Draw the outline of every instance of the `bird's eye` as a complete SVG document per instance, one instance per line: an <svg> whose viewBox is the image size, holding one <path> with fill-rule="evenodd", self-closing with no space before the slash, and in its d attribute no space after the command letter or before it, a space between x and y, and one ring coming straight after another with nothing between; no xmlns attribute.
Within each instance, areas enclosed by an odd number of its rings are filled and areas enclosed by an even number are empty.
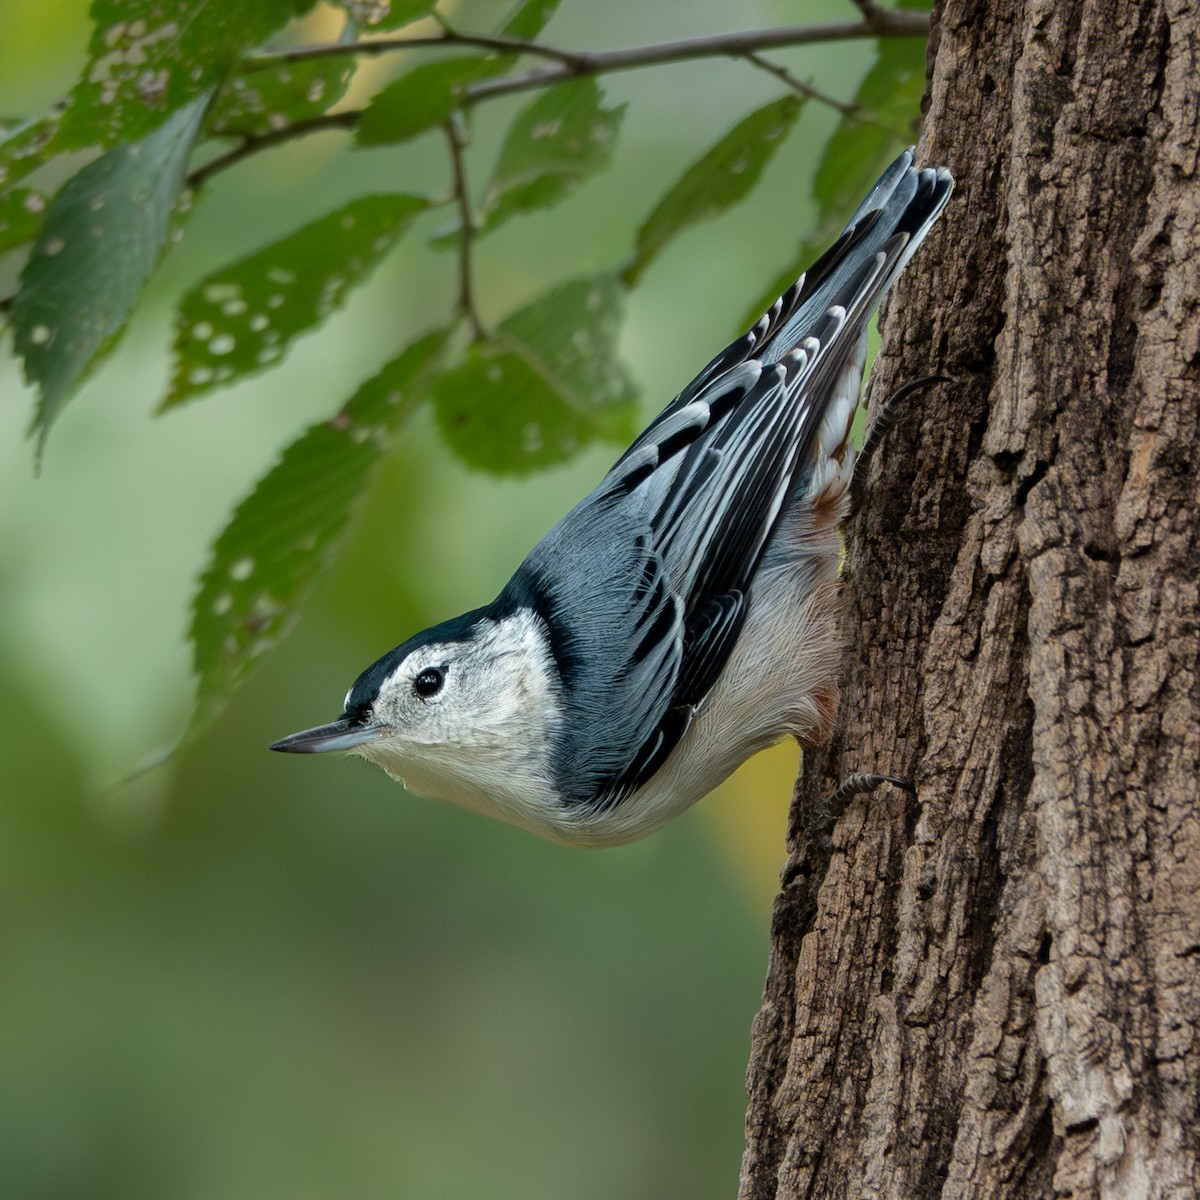
<svg viewBox="0 0 1200 1200"><path fill-rule="evenodd" d="M427 699L437 694L441 689L444 683L445 675L443 669L434 667L422 670L415 678L413 682L413 688L416 694L423 699Z"/></svg>

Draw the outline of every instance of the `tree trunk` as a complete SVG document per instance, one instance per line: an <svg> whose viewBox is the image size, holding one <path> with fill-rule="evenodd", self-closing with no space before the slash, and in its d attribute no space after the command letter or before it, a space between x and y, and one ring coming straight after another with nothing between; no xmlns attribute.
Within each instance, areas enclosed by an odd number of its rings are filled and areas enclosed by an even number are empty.
<svg viewBox="0 0 1200 1200"><path fill-rule="evenodd" d="M754 1031L741 1197L1200 1197L1200 713L1197 526L1200 515L1200 8L1194 0L946 0L934 14L931 90L921 160L952 168L957 196L890 299L873 395L936 369L956 378L914 400L873 463L867 501L848 538L851 665L843 696L843 730L825 762L824 792L851 770L896 772L916 782L916 799L886 786L831 816L797 793L764 1000Z"/></svg>

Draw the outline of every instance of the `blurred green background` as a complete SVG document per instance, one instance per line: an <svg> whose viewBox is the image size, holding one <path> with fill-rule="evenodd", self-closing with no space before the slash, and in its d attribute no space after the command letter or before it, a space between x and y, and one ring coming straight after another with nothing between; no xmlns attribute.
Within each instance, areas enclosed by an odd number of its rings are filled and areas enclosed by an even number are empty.
<svg viewBox="0 0 1200 1200"><path fill-rule="evenodd" d="M122 345L72 403L52 433L39 479L25 432L34 402L11 358L0 363L0 1197L170 1199L731 1197L737 1186L750 1025L758 1004L795 750L785 746L752 762L719 793L643 844L600 852L562 849L472 815L412 797L360 761L286 758L265 752L274 737L333 717L357 671L417 628L490 599L532 543L605 470L617 447L594 448L570 467L519 482L470 475L442 447L427 417L411 425L387 463L340 562L299 627L203 738L160 769L113 786L182 730L189 708L188 604L212 538L277 452L423 329L442 323L453 302L453 259L423 247L445 216L432 215L322 332L302 342L280 369L154 421L167 373L171 303L185 284L354 196L444 178L438 140L354 154L332 133L286 147L221 177L205 196ZM620 264L641 219L682 169L748 110L779 94L779 83L745 64L715 60L608 77L608 96L630 102L614 165L553 211L513 222L479 249L481 308L492 321L558 279ZM734 334L746 307L793 254L812 218L812 168L837 118L811 103L748 204L677 239L633 295L622 350L652 413ZM854 17L850 1L598 5L566 0L543 38L574 49L614 47L728 29ZM66 92L83 61L88 32L85 0L0 2L0 113L36 113ZM778 54L800 75L848 99L875 56L868 42ZM478 182L522 97L480 108L471 162ZM463 28L491 28L503 4L450 5ZM330 12L309 23L308 38L336 35ZM394 56L371 65L377 83L401 66Z"/></svg>

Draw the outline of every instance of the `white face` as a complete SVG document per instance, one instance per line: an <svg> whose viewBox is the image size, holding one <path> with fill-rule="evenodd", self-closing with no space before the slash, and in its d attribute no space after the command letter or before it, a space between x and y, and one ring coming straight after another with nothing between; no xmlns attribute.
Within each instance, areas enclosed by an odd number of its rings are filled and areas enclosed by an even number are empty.
<svg viewBox="0 0 1200 1200"><path fill-rule="evenodd" d="M532 614L519 614L499 622L484 619L470 640L426 644L412 651L381 684L367 719L381 730L378 736L354 750L420 792L478 808L480 804L462 795L526 781L531 786L545 783L548 738L561 713L552 665L548 660L542 627Z"/></svg>

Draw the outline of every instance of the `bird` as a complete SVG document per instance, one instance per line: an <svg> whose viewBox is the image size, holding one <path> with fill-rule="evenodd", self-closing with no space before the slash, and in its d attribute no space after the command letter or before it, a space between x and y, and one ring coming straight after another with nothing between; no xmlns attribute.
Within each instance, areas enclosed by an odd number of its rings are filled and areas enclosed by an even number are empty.
<svg viewBox="0 0 1200 1200"><path fill-rule="evenodd" d="M948 169L917 167L910 147L885 170L836 240L747 333L718 354L647 427L596 486L545 535L492 602L415 634L367 667L348 691L338 720L278 740L269 749L290 753L348 751L380 766L409 790L492 816L558 843L596 847L632 842L657 830L708 793L755 753L791 734L805 750L823 745L835 729L843 638L839 579L842 526L848 514L856 457L849 439L866 361L868 320L943 210L954 186Z"/></svg>

